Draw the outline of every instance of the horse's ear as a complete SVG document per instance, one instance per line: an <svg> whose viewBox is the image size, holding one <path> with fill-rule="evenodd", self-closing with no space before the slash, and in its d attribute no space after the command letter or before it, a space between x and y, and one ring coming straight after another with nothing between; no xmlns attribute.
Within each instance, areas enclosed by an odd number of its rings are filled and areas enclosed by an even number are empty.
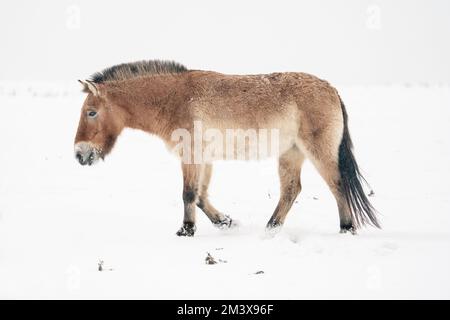
<svg viewBox="0 0 450 320"><path fill-rule="evenodd" d="M89 90L86 82L81 80L78 80L78 81L82 86L82 92L87 93L91 92Z"/></svg>
<svg viewBox="0 0 450 320"><path fill-rule="evenodd" d="M92 81L88 80L82 81L83 80L78 80L83 86L83 92L87 93L91 93L95 96L97 96L99 95L99 91L97 85Z"/></svg>

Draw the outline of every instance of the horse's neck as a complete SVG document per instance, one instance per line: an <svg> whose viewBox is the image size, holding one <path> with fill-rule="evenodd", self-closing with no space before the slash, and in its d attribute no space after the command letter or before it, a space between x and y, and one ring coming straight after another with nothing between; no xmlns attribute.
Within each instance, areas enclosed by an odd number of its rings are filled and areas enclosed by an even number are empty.
<svg viewBox="0 0 450 320"><path fill-rule="evenodd" d="M173 130L174 123L173 119L176 111L176 99L173 95L175 88L171 89L170 86L162 85L160 79L150 79L143 85L134 86L129 84L121 90L120 103L125 109L127 116L127 121L126 126L135 129L137 129L157 135L164 139L169 139L170 135Z"/></svg>

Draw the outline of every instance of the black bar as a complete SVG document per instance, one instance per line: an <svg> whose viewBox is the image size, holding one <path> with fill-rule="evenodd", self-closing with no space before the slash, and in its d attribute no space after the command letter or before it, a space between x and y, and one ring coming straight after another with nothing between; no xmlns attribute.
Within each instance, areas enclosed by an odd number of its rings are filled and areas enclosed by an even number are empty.
<svg viewBox="0 0 450 320"><path fill-rule="evenodd" d="M408 315L430 318L434 315L441 315L446 314L449 307L449 301L334 301L263 300L178 300L167 301L163 300L145 300L131 301L113 300L103 301L89 300L85 301L79 300L74 301L64 300L53 301L47 300L42 301L34 300L25 301L13 300L0 301L0 310L5 314L12 314L15 318L28 314L35 318L39 316L52 317L63 319L68 316L83 319L87 317L102 320L112 316L125 319L231 319L302 319L309 320L314 318L328 316L332 317L343 316L368 316L379 319L389 317L397 316L403 319Z"/></svg>

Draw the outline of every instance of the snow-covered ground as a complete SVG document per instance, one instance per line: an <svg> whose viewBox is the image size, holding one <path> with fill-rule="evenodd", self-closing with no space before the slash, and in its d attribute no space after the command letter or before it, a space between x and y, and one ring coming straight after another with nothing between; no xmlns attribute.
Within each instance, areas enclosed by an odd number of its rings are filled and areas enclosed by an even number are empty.
<svg viewBox="0 0 450 320"><path fill-rule="evenodd" d="M450 86L415 86L353 87L339 88L348 110L357 157L375 193L372 201L381 214L382 230L362 229L358 236L338 234L338 214L331 194L311 165L306 163L302 176L303 190L290 212L283 231L271 240L264 237L264 227L276 205L278 194L276 160L246 163L232 162L216 164L210 191L212 201L220 210L241 221L240 229L226 232L215 229L202 212L198 211L198 231L194 238L179 238L174 234L182 222L181 175L178 160L167 152L161 141L144 133L128 130L120 138L112 154L103 162L93 167L81 167L73 158L73 141L84 96L72 85L0 84L0 298L168 298L193 299L264 298L268 299L337 298L450 298ZM224 262L213 265L204 264L207 253ZM98 272L98 260L103 260L106 271Z"/></svg>

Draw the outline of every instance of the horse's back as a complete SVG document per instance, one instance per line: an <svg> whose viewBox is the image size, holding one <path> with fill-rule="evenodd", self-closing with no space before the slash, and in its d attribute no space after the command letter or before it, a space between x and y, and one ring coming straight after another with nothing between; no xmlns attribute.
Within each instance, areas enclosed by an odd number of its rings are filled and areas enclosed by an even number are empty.
<svg viewBox="0 0 450 320"><path fill-rule="evenodd" d="M248 75L231 75L208 71L190 71L188 76L190 80L189 84L196 98L209 99L217 103L227 103L229 108L234 106L238 106L244 103L249 109L250 107L275 109L282 105L296 103L300 108L305 104L319 104L334 103L338 102L338 98L336 90L327 82L311 74L299 72L282 72L266 74Z"/></svg>
<svg viewBox="0 0 450 320"><path fill-rule="evenodd" d="M203 119L215 122L226 123L229 127L250 128L268 127L275 124L282 126L293 127L289 123L309 122L305 125L310 126L319 120L324 124L335 118L341 118L339 97L336 90L328 82L310 74L293 72L252 75L229 75L207 71L189 71L189 90L193 93L189 103L198 116Z"/></svg>

